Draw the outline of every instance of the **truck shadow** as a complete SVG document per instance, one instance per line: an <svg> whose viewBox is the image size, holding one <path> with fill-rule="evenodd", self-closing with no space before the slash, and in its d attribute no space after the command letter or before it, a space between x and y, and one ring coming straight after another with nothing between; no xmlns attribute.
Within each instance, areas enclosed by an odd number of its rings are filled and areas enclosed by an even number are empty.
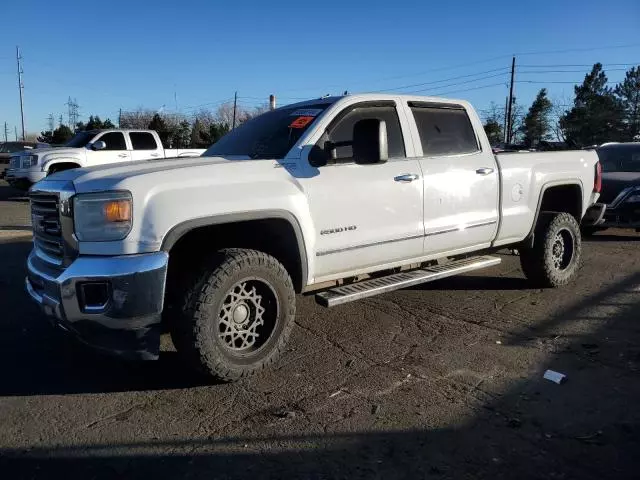
<svg viewBox="0 0 640 480"><path fill-rule="evenodd" d="M28 202L27 192L22 190L16 189L11 187L5 182L0 180L0 201L7 201Z"/></svg>
<svg viewBox="0 0 640 480"><path fill-rule="evenodd" d="M636 320L640 302L636 293L640 284L640 274L634 274L590 297L577 302L537 327L538 336L556 335L558 326L581 325L557 353L548 356L546 362L498 395L484 395L471 417L454 425L435 428L393 429L378 423L378 429L344 433L304 434L310 425L299 418L314 412L300 412L294 420L283 418L279 434L264 436L249 433L231 436L190 437L149 440L72 444L58 446L0 450L0 468L11 478L295 478L314 479L337 478L403 478L572 479L637 479L640 445L640 385L637 381L637 371L640 364L640 323ZM542 378L542 372L549 367L569 374L567 383L557 385ZM250 420L246 432L261 427ZM515 329L512 338L525 337ZM615 311L607 306L617 305Z"/></svg>
<svg viewBox="0 0 640 480"><path fill-rule="evenodd" d="M172 351L163 352L159 362L125 362L98 354L74 341L50 325L37 306L32 303L24 289L24 280L26 272L25 262L32 245L29 240L0 242L0 303L2 310L0 317L0 364L12 367L5 368L0 383L0 396L78 393L182 388L203 384L203 378L191 374Z"/></svg>

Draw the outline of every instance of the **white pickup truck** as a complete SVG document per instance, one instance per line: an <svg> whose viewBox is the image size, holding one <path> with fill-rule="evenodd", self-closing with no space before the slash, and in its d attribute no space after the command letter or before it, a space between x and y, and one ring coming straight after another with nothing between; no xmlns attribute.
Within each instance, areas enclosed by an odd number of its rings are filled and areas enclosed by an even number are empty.
<svg viewBox="0 0 640 480"><path fill-rule="evenodd" d="M517 248L525 275L537 286L557 287L575 278L581 255L580 223L593 224L602 219L603 206L597 203L601 178L598 159L594 151L494 154L477 115L468 102L424 97L367 94L317 99L273 110L243 124L210 147L202 157L175 161L140 162L66 171L48 177L30 190L34 247L29 257L26 290L56 324L95 348L128 358L158 359L161 324L165 321L178 351L195 367L227 382L253 374L273 363L283 349L295 322L296 294L315 294L318 302L327 307L500 263L500 258L490 254L505 247Z"/></svg>
<svg viewBox="0 0 640 480"><path fill-rule="evenodd" d="M110 129L78 132L64 147L52 148L41 148L19 152L11 157L9 167L6 172L6 179L13 187L26 188L53 173L74 168L135 161L167 158L200 156L205 149L163 149L160 139L156 131L150 130L129 130Z"/></svg>

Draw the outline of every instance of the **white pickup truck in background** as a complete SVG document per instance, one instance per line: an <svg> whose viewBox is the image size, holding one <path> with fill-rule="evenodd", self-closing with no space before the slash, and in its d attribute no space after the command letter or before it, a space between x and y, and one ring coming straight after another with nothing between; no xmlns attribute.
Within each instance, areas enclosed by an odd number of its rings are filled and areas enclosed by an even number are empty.
<svg viewBox="0 0 640 480"><path fill-rule="evenodd" d="M176 161L139 162L61 172L40 182L30 190L34 248L29 257L26 289L54 323L91 346L128 358L158 359L162 321L166 323L178 352L196 368L227 382L257 373L277 359L294 327L297 294L314 294L320 304L327 307L501 263L494 251L517 247L525 276L536 286L559 287L576 279L581 257L581 225L601 222L604 206L597 203L602 175L595 151L534 152L494 155L478 115L468 102L425 97L367 94L317 99L269 111L245 123L212 145L201 157Z"/></svg>
<svg viewBox="0 0 640 480"><path fill-rule="evenodd" d="M52 173L80 167L89 167L107 164L119 164L132 161L184 157L192 157L201 155L205 149L164 149L156 131L150 130L131 130L109 129L104 130L85 131L77 133L64 147L50 148L39 148L35 150L26 150L11 156L9 167L6 172L6 181L14 187L25 189Z"/></svg>

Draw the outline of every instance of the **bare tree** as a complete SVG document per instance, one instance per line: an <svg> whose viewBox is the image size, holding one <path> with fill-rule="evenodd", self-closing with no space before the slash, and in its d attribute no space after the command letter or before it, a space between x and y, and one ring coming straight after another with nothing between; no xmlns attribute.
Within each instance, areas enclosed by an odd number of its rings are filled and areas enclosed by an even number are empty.
<svg viewBox="0 0 640 480"><path fill-rule="evenodd" d="M142 107L138 107L136 110L130 111L123 111L120 117L120 128L132 128L147 129L156 112L150 109L146 109Z"/></svg>
<svg viewBox="0 0 640 480"><path fill-rule="evenodd" d="M565 142L566 138L560 124L560 120L572 106L572 99L563 94L564 95L556 96L552 99L552 107L550 115L551 121L551 132L556 141L561 142Z"/></svg>

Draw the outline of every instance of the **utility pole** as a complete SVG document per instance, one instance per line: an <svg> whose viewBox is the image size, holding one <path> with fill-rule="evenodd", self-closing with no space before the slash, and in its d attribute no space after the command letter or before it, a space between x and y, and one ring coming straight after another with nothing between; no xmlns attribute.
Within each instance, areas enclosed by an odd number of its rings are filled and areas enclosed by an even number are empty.
<svg viewBox="0 0 640 480"><path fill-rule="evenodd" d="M16 141L18 141L18 135L17 126L14 126L15 140Z"/></svg>
<svg viewBox="0 0 640 480"><path fill-rule="evenodd" d="M55 127L55 122L53 114L51 112L48 117L48 123L49 131L52 133Z"/></svg>
<svg viewBox="0 0 640 480"><path fill-rule="evenodd" d="M504 121L503 134L504 141L505 145L506 145L508 141L507 136L507 126L509 97L505 97Z"/></svg>
<svg viewBox="0 0 640 480"><path fill-rule="evenodd" d="M122 108L119 109L118 124L118 128L121 128L122 109Z"/></svg>
<svg viewBox="0 0 640 480"><path fill-rule="evenodd" d="M7 122L4 122L4 139L6 143L8 140L8 129Z"/></svg>
<svg viewBox="0 0 640 480"><path fill-rule="evenodd" d="M20 103L21 120L22 132L22 140L25 141L25 131L24 112L23 95L24 85L22 80L22 76L23 72L21 62L22 58L20 54L20 50L17 45L16 50L17 66L18 80Z"/></svg>
<svg viewBox="0 0 640 480"><path fill-rule="evenodd" d="M232 130L235 129L236 124L236 120L237 102L237 92L236 90L234 97L233 117L232 128Z"/></svg>
<svg viewBox="0 0 640 480"><path fill-rule="evenodd" d="M68 116L69 126L71 130L75 132L76 126L78 122L79 118L78 110L79 106L77 103L77 99L72 99L69 95L67 104L68 108Z"/></svg>
<svg viewBox="0 0 640 480"><path fill-rule="evenodd" d="M269 106L270 110L274 110L276 107L276 99L275 95L271 94L269 98Z"/></svg>
<svg viewBox="0 0 640 480"><path fill-rule="evenodd" d="M511 74L510 89L508 107L507 137L507 143L510 143L512 138L512 134L513 124L512 119L513 97L514 80L515 68L515 62L516 60L514 55L512 59Z"/></svg>
<svg viewBox="0 0 640 480"><path fill-rule="evenodd" d="M59 119L59 126L62 126L63 124L63 116L64 115L60 114Z"/></svg>

